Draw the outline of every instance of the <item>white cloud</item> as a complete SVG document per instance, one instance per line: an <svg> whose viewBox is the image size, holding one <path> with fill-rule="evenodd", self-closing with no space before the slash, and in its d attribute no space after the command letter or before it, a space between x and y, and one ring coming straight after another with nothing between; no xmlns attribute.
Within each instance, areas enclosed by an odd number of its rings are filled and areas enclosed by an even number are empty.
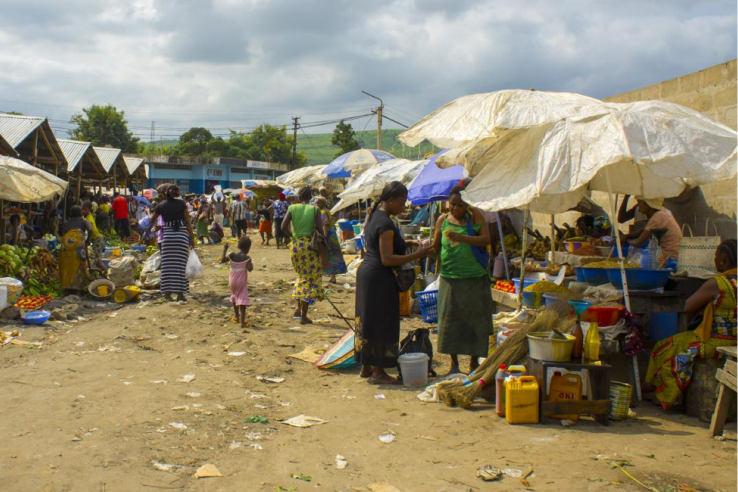
<svg viewBox="0 0 738 492"><path fill-rule="evenodd" d="M490 0L479 1L407 0L380 0L373 2L302 0L136 0L128 3L117 0L5 0L0 28L0 109L53 116L59 129L70 114L89 104L109 102L126 111L130 121L145 138L152 119L173 135L193 124L217 128L248 128L263 122L288 123L290 115L303 115L303 121L322 120L363 112L375 103L361 94L361 89L379 95L408 122L463 94L515 87L580 92L600 98L711 66L736 56L736 6L734 1L707 2L639 0L606 1Z"/></svg>

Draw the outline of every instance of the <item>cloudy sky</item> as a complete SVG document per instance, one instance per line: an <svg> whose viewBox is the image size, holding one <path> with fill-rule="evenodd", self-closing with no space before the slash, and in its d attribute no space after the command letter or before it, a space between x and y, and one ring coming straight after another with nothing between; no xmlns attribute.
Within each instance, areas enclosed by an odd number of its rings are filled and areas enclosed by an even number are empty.
<svg viewBox="0 0 738 492"><path fill-rule="evenodd" d="M247 130L262 123L289 124L291 116L301 116L305 123L366 114L375 103L361 89L383 98L388 116L408 125L448 101L465 94L515 88L577 92L602 98L698 70L736 57L736 1L662 0L371 0L0 0L0 110L48 116L58 134L69 128L69 116L87 105L110 103L125 111L133 131L145 140L149 138L151 122L156 121L157 137L173 138L190 126L204 126L225 135L229 128ZM375 125L366 117L353 122L356 129ZM332 132L331 125L309 130Z"/></svg>

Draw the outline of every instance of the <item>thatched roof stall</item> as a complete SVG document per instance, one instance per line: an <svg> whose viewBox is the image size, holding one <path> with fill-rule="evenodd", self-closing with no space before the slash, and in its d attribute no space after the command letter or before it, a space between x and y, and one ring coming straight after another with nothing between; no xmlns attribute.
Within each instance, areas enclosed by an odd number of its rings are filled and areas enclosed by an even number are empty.
<svg viewBox="0 0 738 492"><path fill-rule="evenodd" d="M41 117L14 115L0 113L0 136L17 152L20 159L38 167L52 171L57 175L65 172L68 164L46 118Z"/></svg>

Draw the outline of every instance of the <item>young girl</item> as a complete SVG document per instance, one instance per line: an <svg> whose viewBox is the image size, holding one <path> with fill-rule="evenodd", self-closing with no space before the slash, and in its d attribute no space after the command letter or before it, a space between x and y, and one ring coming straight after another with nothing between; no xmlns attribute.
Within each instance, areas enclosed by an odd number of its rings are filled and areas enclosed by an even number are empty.
<svg viewBox="0 0 738 492"><path fill-rule="evenodd" d="M246 307L251 304L248 292L248 272L253 271L253 264L248 254L251 247L251 242L250 238L246 236L242 236L238 242L238 252L227 254L229 245L225 243L221 263L230 262L229 286L231 291L231 302L233 305L235 314L233 321L237 323L240 322L242 328L246 328L249 323L246 318Z"/></svg>

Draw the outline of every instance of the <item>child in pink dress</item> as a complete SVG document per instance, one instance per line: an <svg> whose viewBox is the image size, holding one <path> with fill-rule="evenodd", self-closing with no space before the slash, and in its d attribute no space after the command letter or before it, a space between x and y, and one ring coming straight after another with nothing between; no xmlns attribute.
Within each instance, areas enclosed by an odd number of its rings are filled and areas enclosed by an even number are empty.
<svg viewBox="0 0 738 492"><path fill-rule="evenodd" d="M245 328L250 324L246 318L246 307L251 304L248 291L248 272L253 271L253 264L248 254L251 247L251 242L250 238L246 236L242 236L238 242L238 251L227 254L229 245L225 243L221 263L230 262L229 285L231 293L231 302L233 305L235 314L233 321L237 323L240 322L242 327Z"/></svg>

